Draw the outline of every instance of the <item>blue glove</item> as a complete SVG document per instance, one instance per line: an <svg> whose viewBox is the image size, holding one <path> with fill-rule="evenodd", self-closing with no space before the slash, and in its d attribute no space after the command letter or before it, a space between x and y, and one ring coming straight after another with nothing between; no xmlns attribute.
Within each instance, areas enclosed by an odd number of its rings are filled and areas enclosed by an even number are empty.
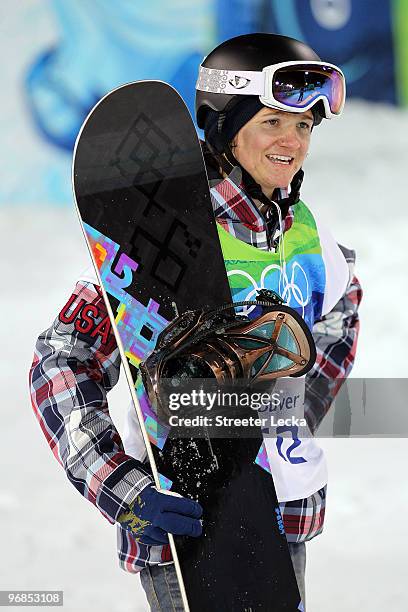
<svg viewBox="0 0 408 612"><path fill-rule="evenodd" d="M202 525L200 519L203 511L201 506L198 502L184 497L158 492L154 486L148 485L131 503L128 511L121 514L118 519L122 526L131 532L137 541L149 545L161 545L168 544L168 538L167 533L197 537L202 534Z"/></svg>

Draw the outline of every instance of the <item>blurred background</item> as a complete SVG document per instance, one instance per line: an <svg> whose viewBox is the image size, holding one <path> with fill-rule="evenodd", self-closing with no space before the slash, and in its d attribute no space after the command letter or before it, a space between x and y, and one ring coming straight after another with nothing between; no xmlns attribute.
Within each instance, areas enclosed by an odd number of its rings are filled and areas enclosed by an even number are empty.
<svg viewBox="0 0 408 612"><path fill-rule="evenodd" d="M0 224L2 252L0 310L5 344L1 368L3 417L2 422L0 513L2 557L0 564L0 589L64 589L66 611L93 610L100 612L148 611L138 577L123 573L117 566L115 529L73 489L48 448L30 407L27 376L37 335L48 326L68 298L82 269L88 266L88 256L73 206L70 175L73 143L84 118L95 102L109 90L125 82L143 79L162 79L177 88L192 111L197 68L203 56L222 40L243 33L259 31L282 33L308 42L325 61L340 65L347 77L349 98L342 119L324 122L313 133L311 151L306 164L302 197L330 228L337 240L357 252L357 274L364 287L359 348L353 378L384 378L384 419L396 393L395 379L407 377L406 347L408 336L404 307L407 302L407 213L405 176L408 160L408 0L150 0L146 2L131 0L23 0L0 3L0 50L2 58ZM405 582L408 494L405 478L407 444L405 439L326 439L321 441L329 459L330 482L325 533L308 545L308 610L312 612L355 610L406 610L408 605ZM110 408L120 432L128 400L124 380L111 393Z"/></svg>

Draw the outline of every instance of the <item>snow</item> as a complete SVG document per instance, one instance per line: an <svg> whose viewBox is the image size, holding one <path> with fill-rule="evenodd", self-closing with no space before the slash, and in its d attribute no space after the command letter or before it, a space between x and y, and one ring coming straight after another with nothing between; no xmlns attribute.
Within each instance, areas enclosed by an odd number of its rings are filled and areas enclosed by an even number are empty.
<svg viewBox="0 0 408 612"><path fill-rule="evenodd" d="M3 411L1 455L0 527L3 553L0 572L2 589L64 589L64 611L142 612L148 609L138 578L119 570L116 558L116 530L75 491L51 453L30 408L27 375L37 334L47 327L68 298L80 271L88 265L88 257L74 209L69 203L69 158L42 142L29 123L14 75L5 73L11 84L2 121L9 153L3 165L4 176L0 220L2 250L0 313L3 324L3 360L1 368ZM341 120L324 123L315 130L310 156L307 161L303 198L331 229L337 240L357 250L357 272L365 290L361 312L362 329L354 377L405 378L407 330L405 308L407 297L406 266L407 211L405 202L407 154L408 112L382 105L350 101ZM406 439L327 439L320 441L328 456L330 475L325 533L308 545L307 580L308 610L315 612L369 609L373 612L407 610L408 597L405 591L405 545L407 538L408 489L404 478L407 452ZM110 398L111 411L120 431L128 401L126 385L122 379ZM65 181L60 193L60 207L50 207L44 188L45 169L57 181ZM41 27L47 29L38 17L40 28L31 28L30 53L42 46ZM19 78L28 58L16 56ZM15 23L9 15L5 31Z"/></svg>

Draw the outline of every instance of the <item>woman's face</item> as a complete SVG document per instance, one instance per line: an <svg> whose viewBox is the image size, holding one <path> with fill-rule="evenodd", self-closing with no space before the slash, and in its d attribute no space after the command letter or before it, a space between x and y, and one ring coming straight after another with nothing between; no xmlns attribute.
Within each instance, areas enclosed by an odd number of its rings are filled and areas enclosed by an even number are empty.
<svg viewBox="0 0 408 612"><path fill-rule="evenodd" d="M311 110L301 114L281 111L264 107L256 115L239 130L232 143L232 150L236 159L247 171L261 187L263 192L267 197L271 197L275 188L287 188L293 177L301 167L308 151L313 123L313 115Z"/></svg>

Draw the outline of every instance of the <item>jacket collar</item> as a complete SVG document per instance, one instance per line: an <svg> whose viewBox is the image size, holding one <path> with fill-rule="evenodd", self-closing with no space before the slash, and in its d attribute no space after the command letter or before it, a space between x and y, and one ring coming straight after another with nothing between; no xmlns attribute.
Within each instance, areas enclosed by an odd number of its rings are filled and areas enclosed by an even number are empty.
<svg viewBox="0 0 408 612"><path fill-rule="evenodd" d="M269 236L268 220L261 213L253 201L245 192L242 182L242 173L239 166L234 166L226 178L221 178L213 174L209 176L214 214L219 224L230 233L249 244L265 250L274 250L278 238L280 234L280 229L274 232L273 236ZM293 224L293 207L290 207L288 213L282 223L282 232L287 231ZM280 189L275 192L274 197L277 202L287 196L287 190Z"/></svg>

